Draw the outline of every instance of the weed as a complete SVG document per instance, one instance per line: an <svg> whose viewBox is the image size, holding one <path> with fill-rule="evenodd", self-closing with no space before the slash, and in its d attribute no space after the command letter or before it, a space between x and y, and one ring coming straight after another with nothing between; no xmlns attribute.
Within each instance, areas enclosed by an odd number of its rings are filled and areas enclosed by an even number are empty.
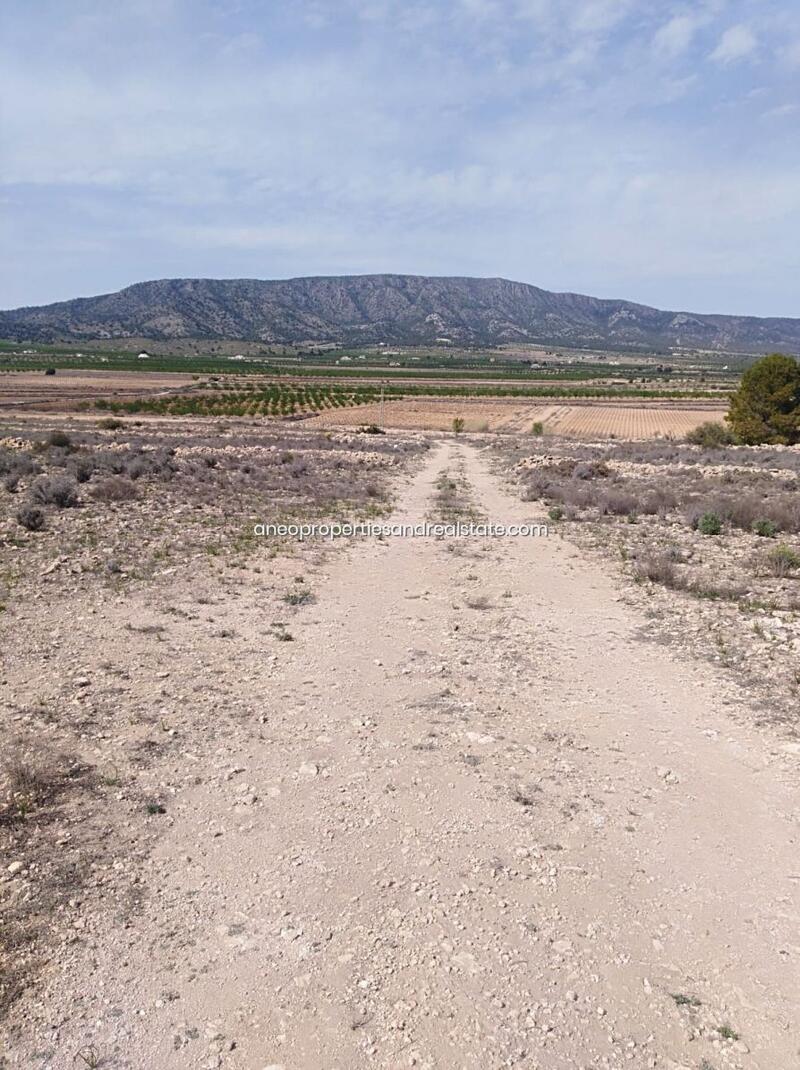
<svg viewBox="0 0 800 1070"><path fill-rule="evenodd" d="M80 1060L89 1070L97 1070L101 1065L102 1060L95 1048L91 1046L87 1046L77 1051L74 1057L74 1061Z"/></svg>
<svg viewBox="0 0 800 1070"><path fill-rule="evenodd" d="M696 997L680 993L671 993L671 997L677 1006L686 1006L694 1008L700 1007L702 1005L700 1000Z"/></svg>
<svg viewBox="0 0 800 1070"><path fill-rule="evenodd" d="M726 1023L717 1027L717 1034L724 1039L734 1041L738 1040L740 1038L740 1034L732 1028L729 1024Z"/></svg>
<svg viewBox="0 0 800 1070"><path fill-rule="evenodd" d="M296 606L313 603L314 599L312 592L307 587L302 587L297 589L288 591L283 597L283 601L292 606Z"/></svg>
<svg viewBox="0 0 800 1070"><path fill-rule="evenodd" d="M452 421L452 429L455 434L459 434L464 431L465 422L462 417L454 417Z"/></svg>

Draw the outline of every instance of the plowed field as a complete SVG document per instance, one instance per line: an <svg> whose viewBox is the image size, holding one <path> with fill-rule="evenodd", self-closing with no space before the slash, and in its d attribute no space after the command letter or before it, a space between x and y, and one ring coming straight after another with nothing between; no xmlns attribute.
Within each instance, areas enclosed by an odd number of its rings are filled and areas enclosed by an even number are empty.
<svg viewBox="0 0 800 1070"><path fill-rule="evenodd" d="M521 403L516 399L450 399L424 398L411 400L385 401L382 420L380 403L323 413L307 422L313 427L352 426L383 422L387 428L447 430L451 428L454 418L463 418L465 431L527 431L536 423L543 423L545 431L572 437L609 437L644 439L666 436L681 436L706 420L722 421L725 409L721 406L666 402L660 405L585 403L554 404L538 402Z"/></svg>

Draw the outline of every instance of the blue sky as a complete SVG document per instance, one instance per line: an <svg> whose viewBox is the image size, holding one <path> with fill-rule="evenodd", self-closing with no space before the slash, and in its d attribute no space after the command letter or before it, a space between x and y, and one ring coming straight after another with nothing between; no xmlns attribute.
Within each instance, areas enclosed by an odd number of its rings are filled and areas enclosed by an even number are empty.
<svg viewBox="0 0 800 1070"><path fill-rule="evenodd" d="M639 0L143 0L5 0L0 18L0 188L3 245L0 308L105 292L145 279L178 276L263 277L384 271L509 277L543 286L696 311L800 316L800 6L789 0L709 0L676 4Z"/></svg>

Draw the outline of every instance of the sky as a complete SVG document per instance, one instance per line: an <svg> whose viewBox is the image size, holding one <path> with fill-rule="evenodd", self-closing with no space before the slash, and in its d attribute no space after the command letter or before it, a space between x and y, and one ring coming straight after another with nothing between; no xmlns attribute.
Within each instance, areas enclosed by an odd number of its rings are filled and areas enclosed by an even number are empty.
<svg viewBox="0 0 800 1070"><path fill-rule="evenodd" d="M133 282L162 277L258 277L385 272L504 277L555 290L634 300L666 309L800 317L800 7L795 0L560 0L124 0L3 0L0 17L0 308L114 291Z"/></svg>

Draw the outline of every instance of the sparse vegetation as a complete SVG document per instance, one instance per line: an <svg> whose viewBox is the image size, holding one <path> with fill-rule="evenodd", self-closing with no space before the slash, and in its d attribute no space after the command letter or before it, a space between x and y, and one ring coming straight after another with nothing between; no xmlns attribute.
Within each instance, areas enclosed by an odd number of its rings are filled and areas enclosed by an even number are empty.
<svg viewBox="0 0 800 1070"><path fill-rule="evenodd" d="M735 1041L740 1039L740 1034L727 1023L717 1027L717 1032L721 1038L728 1040Z"/></svg>
<svg viewBox="0 0 800 1070"><path fill-rule="evenodd" d="M701 1007L701 1001L696 997L682 993L672 993L671 995L673 1000L677 1006L695 1008Z"/></svg>
<svg viewBox="0 0 800 1070"><path fill-rule="evenodd" d="M283 599L288 605L297 606L309 604L314 601L312 593L308 588L300 586L286 592Z"/></svg>

